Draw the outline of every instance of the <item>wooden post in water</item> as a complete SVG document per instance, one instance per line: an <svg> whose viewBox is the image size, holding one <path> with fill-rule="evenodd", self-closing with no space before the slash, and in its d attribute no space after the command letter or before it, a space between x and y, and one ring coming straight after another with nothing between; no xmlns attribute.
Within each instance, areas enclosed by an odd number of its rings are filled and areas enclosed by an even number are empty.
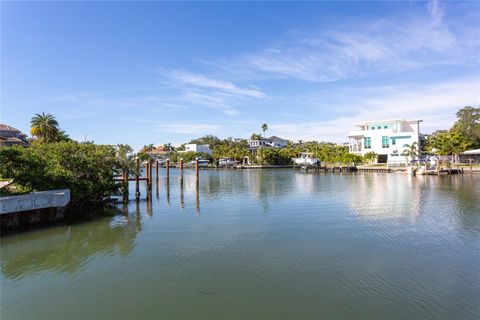
<svg viewBox="0 0 480 320"><path fill-rule="evenodd" d="M168 182L169 179L169 171L170 161L168 158L166 161L166 178Z"/></svg>
<svg viewBox="0 0 480 320"><path fill-rule="evenodd" d="M181 158L180 161L180 181L183 186L183 158Z"/></svg>
<svg viewBox="0 0 480 320"><path fill-rule="evenodd" d="M122 173L123 179L122 184L123 198L123 202L124 204L128 203L129 194L128 186L129 188L128 175L128 169L124 169Z"/></svg>
<svg viewBox="0 0 480 320"><path fill-rule="evenodd" d="M149 167L149 191L153 190L152 189L153 172L153 164L151 160L148 161Z"/></svg>
<svg viewBox="0 0 480 320"><path fill-rule="evenodd" d="M199 178L199 164L198 157L195 161L196 169L195 168L196 172L196 180L198 184Z"/></svg>
<svg viewBox="0 0 480 320"><path fill-rule="evenodd" d="M147 193L150 189L150 183L151 179L150 174L150 161L147 161L145 165L146 177L147 178L146 181L146 187Z"/></svg>
<svg viewBox="0 0 480 320"><path fill-rule="evenodd" d="M155 161L156 167L156 178L157 184L158 186L159 174L159 161L157 160Z"/></svg>
<svg viewBox="0 0 480 320"><path fill-rule="evenodd" d="M136 161L136 169L135 194L136 200L138 201L140 197L139 184L140 166L140 160L137 156Z"/></svg>
<svg viewBox="0 0 480 320"><path fill-rule="evenodd" d="M470 174L474 173L473 172L472 163L472 158L470 158L469 161Z"/></svg>

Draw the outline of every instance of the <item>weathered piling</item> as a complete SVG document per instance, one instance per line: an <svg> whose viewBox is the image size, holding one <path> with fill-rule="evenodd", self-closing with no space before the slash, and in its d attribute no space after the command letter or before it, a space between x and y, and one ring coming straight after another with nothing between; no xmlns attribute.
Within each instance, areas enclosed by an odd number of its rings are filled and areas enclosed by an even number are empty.
<svg viewBox="0 0 480 320"><path fill-rule="evenodd" d="M169 177L169 173L170 161L168 158L166 161L166 178L168 181Z"/></svg>
<svg viewBox="0 0 480 320"><path fill-rule="evenodd" d="M159 173L159 161L157 160L155 160L156 176L157 185L158 187Z"/></svg>
<svg viewBox="0 0 480 320"><path fill-rule="evenodd" d="M140 160L137 156L136 161L136 171L135 188L135 195L137 202L140 198L139 184L140 168Z"/></svg>
<svg viewBox="0 0 480 320"><path fill-rule="evenodd" d="M129 197L129 185L128 178L129 172L128 174L128 169L124 169L122 173L122 186L123 202L124 204L128 203Z"/></svg>
<svg viewBox="0 0 480 320"><path fill-rule="evenodd" d="M199 176L199 164L198 157L195 161L195 168L196 180L198 184Z"/></svg>
<svg viewBox="0 0 480 320"><path fill-rule="evenodd" d="M179 165L180 171L180 182L183 187L183 158L181 158L180 161L180 167Z"/></svg>
<svg viewBox="0 0 480 320"><path fill-rule="evenodd" d="M149 180L149 188L150 192L152 190L153 178L153 164L151 160L149 160L149 172L150 170L149 175L150 179Z"/></svg>
<svg viewBox="0 0 480 320"><path fill-rule="evenodd" d="M148 192L149 187L150 173L149 166L149 162L147 162L149 161L145 162L145 168L146 184L146 189Z"/></svg>

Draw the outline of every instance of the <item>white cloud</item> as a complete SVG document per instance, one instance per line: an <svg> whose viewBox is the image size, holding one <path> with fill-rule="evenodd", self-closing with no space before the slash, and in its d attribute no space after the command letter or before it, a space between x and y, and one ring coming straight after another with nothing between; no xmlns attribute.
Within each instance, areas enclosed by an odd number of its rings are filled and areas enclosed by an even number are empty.
<svg viewBox="0 0 480 320"><path fill-rule="evenodd" d="M270 124L269 129L273 133L291 139L336 141L341 142L346 141L346 134L354 128L355 123L371 120L377 120L398 118L415 119L423 119L422 132L429 133L435 130L449 128L455 120L455 112L463 106L480 104L480 85L477 79L465 79L463 80L433 84L426 86L415 86L411 85L393 88L380 87L377 91L373 88L341 91L337 93L350 95L350 104L342 105L343 111L352 110L351 114L347 116L340 116L328 121L286 123ZM339 107L330 104L329 108L333 110Z"/></svg>
<svg viewBox="0 0 480 320"><path fill-rule="evenodd" d="M216 133L221 131L223 127L222 126L208 123L170 123L166 124L159 124L154 127L160 132L174 133L185 134L199 134L197 135L206 134L211 134Z"/></svg>
<svg viewBox="0 0 480 320"><path fill-rule="evenodd" d="M427 5L427 7L428 11L434 20L434 21L439 22L442 20L444 13L443 6L441 6L438 0L430 0Z"/></svg>
<svg viewBox="0 0 480 320"><path fill-rule="evenodd" d="M478 14L468 17L463 21L445 20L443 6L433 0L428 3L427 10L415 15L401 15L370 20L362 19L347 21L341 25L325 26L315 31L297 32L277 41L258 52L247 53L237 57L209 63L228 73L245 78L270 78L297 79L314 82L326 82L393 71L403 71L441 65L479 65L478 53L480 49L480 29L470 27L477 22Z"/></svg>
<svg viewBox="0 0 480 320"><path fill-rule="evenodd" d="M235 85L231 82L209 78L204 76L200 74L196 74L184 71L175 70L171 72L171 77L176 81L183 84L200 87L204 87L214 89L236 95L258 98L266 97L264 93L254 88L241 88Z"/></svg>

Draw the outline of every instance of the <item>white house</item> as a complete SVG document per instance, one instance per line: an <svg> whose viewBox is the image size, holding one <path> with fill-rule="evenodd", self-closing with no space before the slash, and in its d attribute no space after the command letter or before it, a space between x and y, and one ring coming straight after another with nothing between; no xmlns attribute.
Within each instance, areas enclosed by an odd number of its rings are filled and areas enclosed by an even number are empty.
<svg viewBox="0 0 480 320"><path fill-rule="evenodd" d="M392 120L372 121L356 124L354 125L361 129L354 131L350 131L348 135L349 141L349 149L350 153L362 155L372 151L378 154L378 163L405 163L406 159L402 154L406 148L416 142L419 150L420 146L420 131L419 124L424 120L416 120L394 119Z"/></svg>
<svg viewBox="0 0 480 320"><path fill-rule="evenodd" d="M250 149L256 149L260 147L273 147L282 148L287 146L288 144L288 140L283 139L276 136L272 136L268 138L256 139L255 140L249 139L247 142Z"/></svg>
<svg viewBox="0 0 480 320"><path fill-rule="evenodd" d="M185 152L188 152L207 153L211 155L212 154L212 150L210 149L209 145L193 144L185 144Z"/></svg>

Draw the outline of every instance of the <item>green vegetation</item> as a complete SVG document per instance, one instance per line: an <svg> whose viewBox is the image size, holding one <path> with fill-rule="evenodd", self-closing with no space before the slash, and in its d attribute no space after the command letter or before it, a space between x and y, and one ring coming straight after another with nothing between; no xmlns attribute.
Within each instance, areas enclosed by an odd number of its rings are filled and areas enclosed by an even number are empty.
<svg viewBox="0 0 480 320"><path fill-rule="evenodd" d="M31 120L31 129L30 131L31 135L37 138L38 143L46 143L64 141L69 141L70 139L68 135L64 131L60 130L58 122L53 115L46 113L42 112L42 114L36 114Z"/></svg>
<svg viewBox="0 0 480 320"><path fill-rule="evenodd" d="M480 148L480 108L474 108L469 106L461 109L457 112L457 120L449 130L440 130L436 131L428 137L426 144L427 151L440 155L453 155L458 159L458 154L467 150L470 149Z"/></svg>
<svg viewBox="0 0 480 320"><path fill-rule="evenodd" d="M263 132L264 137L265 137L265 133L268 129L268 127L266 123L262 124L261 128Z"/></svg>
<svg viewBox="0 0 480 320"><path fill-rule="evenodd" d="M58 189L71 189L72 206L81 206L104 203L105 199L118 191L118 185L114 180L117 170L122 166L117 155L118 150L112 146L79 143L71 141L69 142L60 142L36 144L28 148L17 146L0 148L0 175L5 178L10 179L17 185L29 192L36 191Z"/></svg>
<svg viewBox="0 0 480 320"><path fill-rule="evenodd" d="M414 142L410 145L406 145L404 146L405 148L402 154L402 155L406 157L406 160L408 164L409 160L413 160L419 155L418 146L417 142Z"/></svg>

